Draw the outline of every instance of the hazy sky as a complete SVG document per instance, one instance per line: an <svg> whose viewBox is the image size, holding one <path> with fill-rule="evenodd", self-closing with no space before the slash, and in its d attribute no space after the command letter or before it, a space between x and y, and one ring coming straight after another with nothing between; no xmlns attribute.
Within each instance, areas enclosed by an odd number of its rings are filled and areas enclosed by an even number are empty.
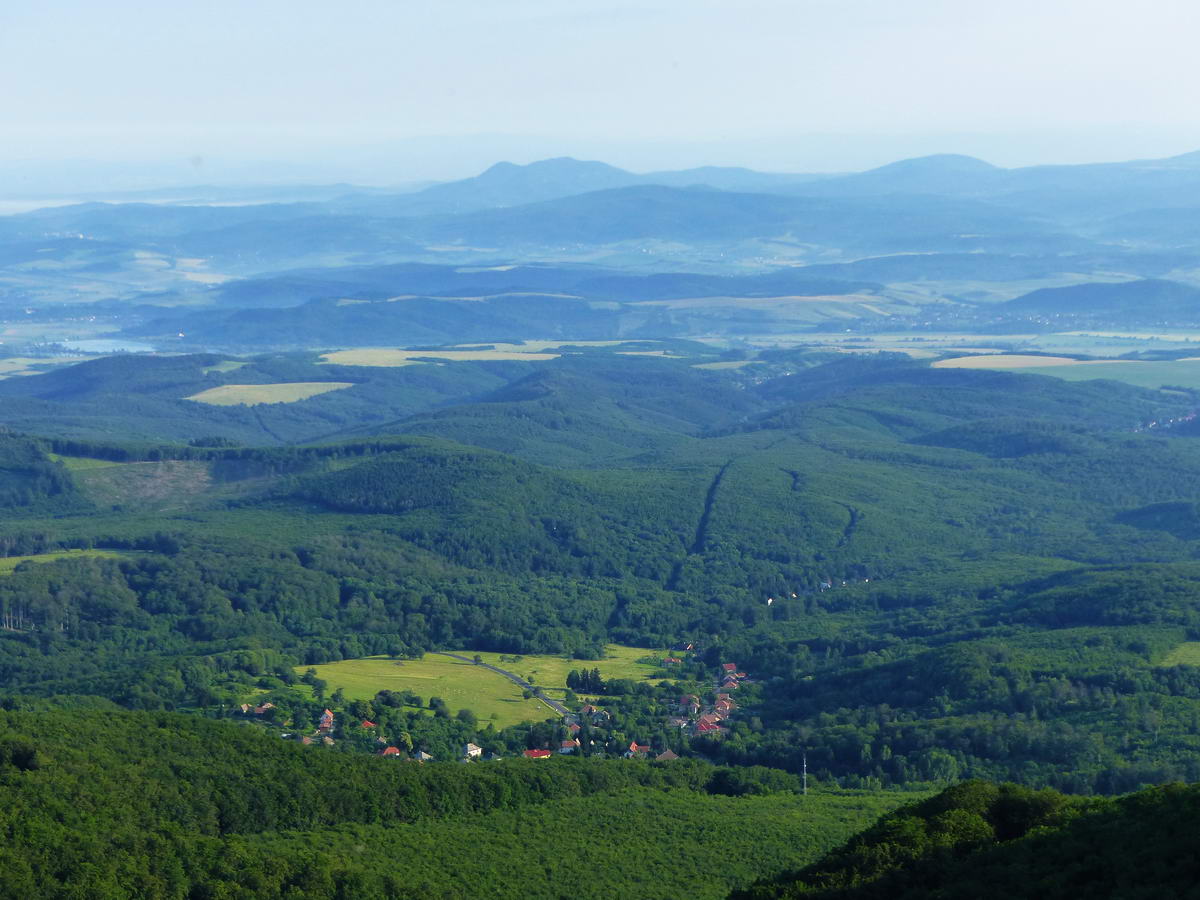
<svg viewBox="0 0 1200 900"><path fill-rule="evenodd" d="M923 152L969 152L1005 165L1170 155L1200 148L1199 63L1200 4L1192 0L648 0L321 0L0 0L0 159L162 160L164 165L230 171L240 160L279 160L279 172L327 172L358 180L393 181L463 175L500 155L520 161L559 153L600 158L636 169L718 163L796 170L840 170L864 167Z"/></svg>

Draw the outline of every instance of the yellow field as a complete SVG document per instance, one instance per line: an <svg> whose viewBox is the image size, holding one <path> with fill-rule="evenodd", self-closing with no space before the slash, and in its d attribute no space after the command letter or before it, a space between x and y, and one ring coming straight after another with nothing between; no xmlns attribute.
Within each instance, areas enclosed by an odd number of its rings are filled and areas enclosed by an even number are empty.
<svg viewBox="0 0 1200 900"><path fill-rule="evenodd" d="M289 383L238 385L225 385L212 388L184 398L193 401L217 406L254 405L295 402L328 392L353 387L353 382L295 382Z"/></svg>
<svg viewBox="0 0 1200 900"><path fill-rule="evenodd" d="M986 355L959 357L937 361L931 365L936 368L1003 369L1013 369L1067 365L1078 365L1080 361L1072 358L1062 357L1027 355L1009 355L990 354Z"/></svg>
<svg viewBox="0 0 1200 900"><path fill-rule="evenodd" d="M693 368L708 370L726 370L737 369L749 365L761 363L756 360L739 360L737 361L722 361L698 364L691 366Z"/></svg>
<svg viewBox="0 0 1200 900"><path fill-rule="evenodd" d="M77 357L37 358L13 357L0 359L0 378L15 376L35 374L45 370L51 366L77 363L92 358L84 356Z"/></svg>
<svg viewBox="0 0 1200 900"><path fill-rule="evenodd" d="M414 364L422 359L437 359L451 361L543 361L558 358L559 354L497 350L413 350L382 348L362 348L350 350L336 351L322 355L323 363L352 366L394 367Z"/></svg>
<svg viewBox="0 0 1200 900"><path fill-rule="evenodd" d="M120 558L129 554L114 551L94 549L79 549L26 556L0 558L0 575L11 574L18 565L24 562L44 563L63 559L80 558Z"/></svg>
<svg viewBox="0 0 1200 900"><path fill-rule="evenodd" d="M379 690L412 691L426 703L431 696L441 697L453 713L464 708L472 710L482 722L492 722L497 728L555 716L551 709L536 699L524 700L522 689L505 677L488 669L435 654L427 654L422 660L397 660L380 656L314 666L320 678L326 681L328 692L341 688L348 699L372 699ZM639 658L663 654L639 648L608 645L608 659L597 661L577 660L541 655L515 657L496 653L478 653L482 660L526 679L555 699L563 699L567 674L572 670L599 668L604 679L625 678L657 682L662 680L663 671L653 666L637 662ZM297 666L294 671L302 675L309 667ZM475 657L475 651L463 650L461 655Z"/></svg>
<svg viewBox="0 0 1200 900"><path fill-rule="evenodd" d="M485 349L489 348L499 351L528 352L535 352L568 347L597 347L616 346L630 342L621 340L591 341L545 340L531 340L518 343L466 344L455 345L464 349Z"/></svg>

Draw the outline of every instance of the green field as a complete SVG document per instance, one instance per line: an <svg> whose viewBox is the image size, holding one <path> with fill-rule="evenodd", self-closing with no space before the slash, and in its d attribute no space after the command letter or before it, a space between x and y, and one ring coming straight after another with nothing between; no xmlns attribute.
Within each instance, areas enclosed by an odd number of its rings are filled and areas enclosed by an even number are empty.
<svg viewBox="0 0 1200 900"><path fill-rule="evenodd" d="M116 551L95 549L79 549L26 556L6 557L0 558L0 575L11 574L18 565L24 562L44 563L64 559L70 559L87 557L94 558L121 558L130 554Z"/></svg>
<svg viewBox="0 0 1200 900"><path fill-rule="evenodd" d="M464 708L472 710L482 722L490 722L499 728L527 721L538 721L554 715L551 709L536 699L524 699L522 689L508 679L491 670L430 653L420 660L400 660L379 656L314 666L330 693L340 687L348 699L372 699L379 690L411 691L427 702L433 696L443 698L452 713ZM609 644L607 651L611 657L598 661L583 661L551 656L524 656L513 662L513 657L494 653L478 653L482 660L526 679L557 699L564 694L566 676L572 669L599 668L603 678L661 679L661 669L635 661L652 653L648 650ZM311 667L298 666L296 672L301 674ZM475 656L473 651L462 651L463 655Z"/></svg>
<svg viewBox="0 0 1200 900"><path fill-rule="evenodd" d="M238 385L234 384L218 386L189 396L183 399L218 406L253 405L296 402L327 392L353 387L353 382L291 382L287 383Z"/></svg>
<svg viewBox="0 0 1200 900"><path fill-rule="evenodd" d="M1191 641L1179 644L1157 664L1161 667L1167 667L1181 665L1200 666L1200 642Z"/></svg>
<svg viewBox="0 0 1200 900"><path fill-rule="evenodd" d="M1127 360L1078 360L1030 355L989 355L943 360L934 364L934 368L962 368L999 370L1050 376L1070 381L1105 379L1119 381L1136 386L1154 389L1168 385L1200 390L1200 359L1163 360L1159 361Z"/></svg>
<svg viewBox="0 0 1200 900"><path fill-rule="evenodd" d="M54 461L62 463L65 467L73 472L107 468L123 465L123 463L115 461L85 457L65 456L53 453L47 453L48 458Z"/></svg>

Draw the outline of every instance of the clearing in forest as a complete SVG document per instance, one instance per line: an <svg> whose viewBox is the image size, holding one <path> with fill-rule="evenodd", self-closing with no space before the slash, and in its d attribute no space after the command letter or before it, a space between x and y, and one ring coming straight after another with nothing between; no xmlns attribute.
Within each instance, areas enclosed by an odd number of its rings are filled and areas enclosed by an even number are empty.
<svg viewBox="0 0 1200 900"><path fill-rule="evenodd" d="M319 678L327 683L327 694L341 687L347 699L371 699L381 690L410 691L418 695L426 706L431 697L442 697L452 714L466 708L475 713L481 724L490 722L498 728L555 717L555 713L540 700L524 698L522 688L504 676L489 669L435 654L427 654L422 660L407 660L378 656L313 666L295 666L296 674L302 674L309 668L315 668ZM599 668L604 679L662 680L663 672L655 666L637 660L658 654L639 648L609 645L605 660L574 660L556 656L479 653L482 661L525 679L556 700L563 699L567 674L572 670ZM454 651L473 658L476 654L473 650Z"/></svg>
<svg viewBox="0 0 1200 900"><path fill-rule="evenodd" d="M184 399L216 406L252 405L295 402L321 394L355 386L350 382L293 382L287 383L238 385L234 384L224 385L205 390Z"/></svg>
<svg viewBox="0 0 1200 900"><path fill-rule="evenodd" d="M72 550L60 551L41 554L0 558L0 575L11 574L19 564L24 562L45 563L64 559L85 558L120 558L130 555L119 551L96 549L74 549Z"/></svg>
<svg viewBox="0 0 1200 900"><path fill-rule="evenodd" d="M1026 374L1046 375L1072 381L1106 379L1152 389L1167 386L1178 386L1190 389L1200 389L1200 359L1156 360L1134 360L1100 359L1079 360L1062 357L1049 357L1029 355L992 355L988 356L963 357L941 360L932 364L936 368L961 368L1005 370Z"/></svg>
<svg viewBox="0 0 1200 900"><path fill-rule="evenodd" d="M1181 665L1200 666L1200 642L1191 641L1181 643L1173 649L1157 664L1161 667L1167 667Z"/></svg>
<svg viewBox="0 0 1200 900"><path fill-rule="evenodd" d="M415 364L424 359L434 359L450 361L544 361L557 358L559 354L488 349L426 350L413 350L389 348L361 348L331 352L322 355L321 359L328 364L353 366L396 367Z"/></svg>

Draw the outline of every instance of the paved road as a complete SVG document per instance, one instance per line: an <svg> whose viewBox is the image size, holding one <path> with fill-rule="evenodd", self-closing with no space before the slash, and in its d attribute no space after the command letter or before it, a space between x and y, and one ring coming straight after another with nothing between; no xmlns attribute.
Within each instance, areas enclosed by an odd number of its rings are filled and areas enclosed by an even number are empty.
<svg viewBox="0 0 1200 900"><path fill-rule="evenodd" d="M543 702L561 716L568 716L571 712L560 703L545 696L540 689L515 674L486 663L478 663L480 667L485 668L502 675L515 683L524 689L529 690L535 697ZM450 652L430 651L437 654L446 656L469 663L474 664L474 660L467 656Z"/></svg>

